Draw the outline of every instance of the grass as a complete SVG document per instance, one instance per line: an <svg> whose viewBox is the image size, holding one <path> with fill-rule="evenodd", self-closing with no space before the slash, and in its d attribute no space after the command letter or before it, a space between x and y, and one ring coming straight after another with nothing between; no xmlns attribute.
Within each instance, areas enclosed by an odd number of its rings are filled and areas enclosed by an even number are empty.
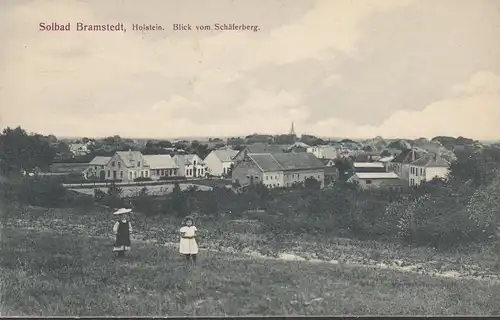
<svg viewBox="0 0 500 320"><path fill-rule="evenodd" d="M56 316L180 316L309 315L424 315L456 315L460 314L489 315L500 314L500 303L496 297L500 286L471 280L459 281L404 274L387 270L331 264L252 259L242 255L231 255L206 251L201 252L197 266L188 269L175 248L161 247L152 244L134 243L132 253L123 260L115 260L111 253L111 241L82 235L60 234L52 231L18 230L4 228L1 254L2 298L3 315Z"/></svg>

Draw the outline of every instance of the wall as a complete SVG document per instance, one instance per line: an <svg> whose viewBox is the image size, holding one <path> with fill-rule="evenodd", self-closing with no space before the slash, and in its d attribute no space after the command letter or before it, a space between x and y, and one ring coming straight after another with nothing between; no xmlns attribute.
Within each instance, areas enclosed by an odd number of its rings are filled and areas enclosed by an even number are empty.
<svg viewBox="0 0 500 320"><path fill-rule="evenodd" d="M284 187L284 179L283 172L281 171L275 171L271 172L265 172L263 175L263 184L270 188L279 187Z"/></svg>
<svg viewBox="0 0 500 320"><path fill-rule="evenodd" d="M213 151L205 158L204 162L206 163L207 169L207 170L211 175L216 176L221 176L223 173L223 164L217 156L216 156L214 151Z"/></svg>
<svg viewBox="0 0 500 320"><path fill-rule="evenodd" d="M304 170L289 170L285 171L284 176L284 186L287 187L291 186L294 183L299 182L303 183L306 179L312 177L320 181L322 189L324 187L325 179L325 169L306 169Z"/></svg>
<svg viewBox="0 0 500 320"><path fill-rule="evenodd" d="M233 161L226 161L222 163L222 173L224 174L228 173L231 168L231 166L235 164L235 162Z"/></svg>
<svg viewBox="0 0 500 320"><path fill-rule="evenodd" d="M409 176L409 185L411 186L415 185L419 185L425 181L429 181L436 177L441 178L446 178L449 171L449 169L445 167L425 167L411 166Z"/></svg>
<svg viewBox="0 0 500 320"><path fill-rule="evenodd" d="M149 168L144 166L144 159L141 157L139 161L141 166L137 166L138 163L136 162L134 167L129 167L127 168L123 160L118 154L115 154L105 168L106 170L106 179L113 179L114 175L114 172L116 172L116 179L124 181L132 181L137 178L142 177L150 177L150 172Z"/></svg>
<svg viewBox="0 0 500 320"><path fill-rule="evenodd" d="M162 177L175 177L179 176L179 169L175 168L163 168L161 169L150 169L150 174L152 179L154 180L158 180Z"/></svg>
<svg viewBox="0 0 500 320"><path fill-rule="evenodd" d="M382 183L386 183L396 179L360 179L356 177L358 176L354 176L349 180L352 181L357 181L362 189L376 188L380 188L382 184Z"/></svg>
<svg viewBox="0 0 500 320"><path fill-rule="evenodd" d="M233 184L237 182L242 186L249 185L251 180L250 177L254 177L253 181L257 182L262 182L263 174L261 170L257 167L253 161L245 159L239 162L234 168L232 172L232 178Z"/></svg>

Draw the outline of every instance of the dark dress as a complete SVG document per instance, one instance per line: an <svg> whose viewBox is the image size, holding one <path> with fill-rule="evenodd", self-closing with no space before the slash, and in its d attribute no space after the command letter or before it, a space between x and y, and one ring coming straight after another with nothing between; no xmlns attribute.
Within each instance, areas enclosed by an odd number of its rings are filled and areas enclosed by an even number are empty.
<svg viewBox="0 0 500 320"><path fill-rule="evenodd" d="M131 244L130 237L129 222L127 221L125 222L119 221L118 232L117 230L115 245L114 243L115 251L119 251L128 250Z"/></svg>

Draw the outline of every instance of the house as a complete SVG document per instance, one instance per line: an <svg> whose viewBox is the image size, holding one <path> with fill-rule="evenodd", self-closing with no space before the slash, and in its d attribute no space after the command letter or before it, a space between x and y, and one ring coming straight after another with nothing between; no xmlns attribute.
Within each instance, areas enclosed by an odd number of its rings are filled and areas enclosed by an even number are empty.
<svg viewBox="0 0 500 320"><path fill-rule="evenodd" d="M143 156L145 163L149 168L150 172L150 177L154 180L158 180L163 177L178 177L180 173L179 172L179 167L170 155L146 155Z"/></svg>
<svg viewBox="0 0 500 320"><path fill-rule="evenodd" d="M359 172L361 173L356 173L346 181L352 183L358 183L362 189L377 188L386 188L392 190L401 190L407 187L408 183L404 180L399 177L396 173L392 172Z"/></svg>
<svg viewBox="0 0 500 320"><path fill-rule="evenodd" d="M88 148L88 144L82 143L73 143L69 145L69 149L71 153L75 156L84 156L90 153L90 151Z"/></svg>
<svg viewBox="0 0 500 320"><path fill-rule="evenodd" d="M376 161L381 158L380 153L381 152L367 151L361 151L356 154L356 161L361 162L371 162Z"/></svg>
<svg viewBox="0 0 500 320"><path fill-rule="evenodd" d="M117 151L112 157L105 168L107 168L106 179L113 180L132 181L138 178L150 178L150 174L149 167L145 162L144 157L141 152L137 151L130 151Z"/></svg>
<svg viewBox="0 0 500 320"><path fill-rule="evenodd" d="M335 164L334 160L330 159L322 159L322 161L325 165L325 185L328 185L333 182L337 180L338 180L339 175L339 171Z"/></svg>
<svg viewBox="0 0 500 320"><path fill-rule="evenodd" d="M295 142L295 143L289 146L288 145L287 151L290 152L307 152L307 149L311 147L310 146L304 143L299 141L300 142Z"/></svg>
<svg viewBox="0 0 500 320"><path fill-rule="evenodd" d="M178 154L173 157L175 163L179 169L179 175L188 178L197 178L206 177L207 172L206 169L206 165L204 161L199 157L195 154L190 154L184 155Z"/></svg>
<svg viewBox="0 0 500 320"><path fill-rule="evenodd" d="M411 163L423 156L423 153L419 152L412 148L413 149L407 149L402 152L398 155L389 163L388 167L388 171L394 172L401 178L408 181L409 179L409 167Z"/></svg>
<svg viewBox="0 0 500 320"><path fill-rule="evenodd" d="M214 150L208 154L204 161L205 162L208 174L215 176L226 176L230 172L232 165L233 167L235 162L233 159L238 153L238 151L231 149L221 149L217 150Z"/></svg>
<svg viewBox="0 0 500 320"><path fill-rule="evenodd" d="M379 162L354 162L353 164L354 172L358 173L359 172L387 172L386 167L383 163Z"/></svg>
<svg viewBox="0 0 500 320"><path fill-rule="evenodd" d="M235 163L236 162L238 162L244 159L247 154L252 154L273 153L284 153L285 148L283 146L275 145L270 145L266 143L256 143L245 146L245 148L238 152L236 156L234 156Z"/></svg>
<svg viewBox="0 0 500 320"><path fill-rule="evenodd" d="M383 157L377 160L379 162L383 164L385 168L385 171L388 172L389 170L389 165L394 158L394 156L386 156L388 157Z"/></svg>
<svg viewBox="0 0 500 320"><path fill-rule="evenodd" d="M89 179L92 177L94 178L98 178L100 180L105 180L106 178L106 172L105 168L111 159L111 157L101 156L96 156L88 165L87 170L86 168L83 172L84 178Z"/></svg>
<svg viewBox="0 0 500 320"><path fill-rule="evenodd" d="M242 186L246 186L255 183L262 183L269 188L278 187L290 187L296 183L304 183L307 178L313 178L321 182L321 187L324 187L325 173L325 167L322 161L310 153L268 153L252 154L248 153L244 159L236 164L232 172L232 181Z"/></svg>
<svg viewBox="0 0 500 320"><path fill-rule="evenodd" d="M449 170L449 164L446 160L435 154L433 155L426 155L411 163L409 167L409 186L417 186L426 181L430 181L434 178L446 178L448 174Z"/></svg>
<svg viewBox="0 0 500 320"><path fill-rule="evenodd" d="M322 159L333 159L337 158L338 154L337 150L335 147L328 145L323 145L319 146L315 146L307 148L307 152L310 153L314 154L317 158Z"/></svg>

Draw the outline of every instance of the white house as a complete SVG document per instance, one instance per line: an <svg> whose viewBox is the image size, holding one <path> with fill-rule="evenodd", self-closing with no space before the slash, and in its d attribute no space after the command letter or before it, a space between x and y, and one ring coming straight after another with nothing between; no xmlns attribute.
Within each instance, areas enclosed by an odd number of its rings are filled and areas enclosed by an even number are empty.
<svg viewBox="0 0 500 320"><path fill-rule="evenodd" d="M189 178L205 177L207 172L206 171L206 165L204 161L199 157L195 154L189 154L187 155L175 155L173 158L175 162L179 169L179 175L184 177Z"/></svg>
<svg viewBox="0 0 500 320"><path fill-rule="evenodd" d="M401 178L405 180L409 181L410 164L422 157L424 154L418 152L414 149L406 149L389 162L388 166L388 170L396 173Z"/></svg>
<svg viewBox="0 0 500 320"><path fill-rule="evenodd" d="M321 145L323 146L318 146L308 147L306 151L306 152L314 154L318 159L333 159L337 158L338 154L338 152L336 148L330 145Z"/></svg>
<svg viewBox="0 0 500 320"><path fill-rule="evenodd" d="M105 180L106 178L106 172L105 168L111 159L111 157L99 156L97 156L89 163L87 169L84 170L83 174L86 179L88 179L92 177L97 178L101 180Z"/></svg>
<svg viewBox="0 0 500 320"><path fill-rule="evenodd" d="M76 156L82 156L86 155L90 153L90 151L88 148L88 144L80 143L73 143L69 145L69 149L71 153Z"/></svg>
<svg viewBox="0 0 500 320"><path fill-rule="evenodd" d="M113 180L132 181L137 178L150 178L150 173L149 168L145 162L144 157L141 152L137 151L117 151L111 158L111 159L105 167L107 170L106 175L106 179Z"/></svg>
<svg viewBox="0 0 500 320"><path fill-rule="evenodd" d="M173 158L169 155L147 155L143 156L145 163L149 168L150 173L150 177L154 180L158 180L162 177L175 177L179 176L179 166L175 162Z"/></svg>
<svg viewBox="0 0 500 320"><path fill-rule="evenodd" d="M355 172L387 172L386 167L383 163L379 162L355 162L354 161L353 166Z"/></svg>
<svg viewBox="0 0 500 320"><path fill-rule="evenodd" d="M346 181L352 183L357 182L362 189L377 188L385 188L397 190L400 190L407 186L407 182L399 177L396 173L392 172L363 172L359 173L356 173Z"/></svg>
<svg viewBox="0 0 500 320"><path fill-rule="evenodd" d="M207 169L207 173L214 176L225 176L230 172L231 166L234 166L235 162L234 158L238 152L238 151L230 149L220 149L218 150L213 150L204 160Z"/></svg>
<svg viewBox="0 0 500 320"><path fill-rule="evenodd" d="M446 178L448 174L449 170L449 164L446 160L435 154L433 155L426 155L411 163L409 168L409 186L416 186L426 181L430 181L434 178Z"/></svg>

